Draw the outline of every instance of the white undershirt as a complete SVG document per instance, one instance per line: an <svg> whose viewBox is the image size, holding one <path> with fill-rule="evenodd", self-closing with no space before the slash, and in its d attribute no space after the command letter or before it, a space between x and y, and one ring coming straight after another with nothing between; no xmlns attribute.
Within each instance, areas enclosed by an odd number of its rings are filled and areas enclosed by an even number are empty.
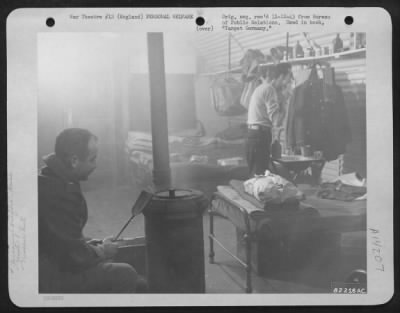
<svg viewBox="0 0 400 313"><path fill-rule="evenodd" d="M279 107L277 93L275 88L270 84L264 82L259 86L255 89L251 97L248 109L248 117L247 122L249 125L252 124L261 125L272 128L272 126L277 126L279 118Z"/></svg>

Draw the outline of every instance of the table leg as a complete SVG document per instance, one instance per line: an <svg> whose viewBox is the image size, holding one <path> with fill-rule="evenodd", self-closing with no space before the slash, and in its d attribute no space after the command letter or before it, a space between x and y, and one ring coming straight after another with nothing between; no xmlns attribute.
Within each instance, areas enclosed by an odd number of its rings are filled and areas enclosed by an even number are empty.
<svg viewBox="0 0 400 313"><path fill-rule="evenodd" d="M313 184L318 185L319 185L323 168L325 164L324 160L320 162L313 162L311 165L311 172L313 183Z"/></svg>
<svg viewBox="0 0 400 313"><path fill-rule="evenodd" d="M209 237L209 246L210 244L209 251L209 263L212 264L214 263L214 255L215 257L214 248L214 243L213 239L214 235L214 215L211 208L210 208L208 212L209 214L209 227L210 232Z"/></svg>
<svg viewBox="0 0 400 313"><path fill-rule="evenodd" d="M246 249L246 293L252 293L252 281L251 276L252 268L251 263L252 265L251 254L251 244L250 235L246 233L244 236L245 245Z"/></svg>

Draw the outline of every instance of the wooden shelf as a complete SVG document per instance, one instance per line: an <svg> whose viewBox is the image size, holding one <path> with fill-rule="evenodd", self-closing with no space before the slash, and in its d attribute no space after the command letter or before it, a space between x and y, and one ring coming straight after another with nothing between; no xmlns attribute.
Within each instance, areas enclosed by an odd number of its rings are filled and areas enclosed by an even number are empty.
<svg viewBox="0 0 400 313"><path fill-rule="evenodd" d="M304 64L312 62L316 62L321 60L323 61L334 60L344 58L364 58L366 55L366 48L359 49L349 50L337 53L327 55L311 56L312 57L296 58L287 60L282 60L281 63L300 64ZM198 75L200 76L212 76L231 73L241 73L241 67L235 67L230 70L220 71L209 73L204 73ZM267 63L263 64L258 65L262 67L273 65L273 63Z"/></svg>
<svg viewBox="0 0 400 313"><path fill-rule="evenodd" d="M360 58L365 57L366 53L366 48L362 48L362 49L349 50L337 53L326 55L315 56L309 57L290 59L288 61L284 61L282 62L287 62L292 64L296 64L309 63L313 61L326 60L338 59L343 58ZM261 66L270 65L268 64L261 64Z"/></svg>

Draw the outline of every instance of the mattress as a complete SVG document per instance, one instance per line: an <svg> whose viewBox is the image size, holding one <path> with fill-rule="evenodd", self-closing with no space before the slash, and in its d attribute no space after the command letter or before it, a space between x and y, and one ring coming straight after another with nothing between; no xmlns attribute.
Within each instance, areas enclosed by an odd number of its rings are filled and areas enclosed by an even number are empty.
<svg viewBox="0 0 400 313"><path fill-rule="evenodd" d="M179 188L197 188L211 193L215 191L218 184L228 183L230 179L246 179L248 172L247 166L244 161L242 164L231 166L222 166L218 165L218 160L226 158L240 157L244 160L245 145L243 140L238 140L228 141L213 137L209 138L205 137L194 140L186 140L189 138L182 138L170 135L169 142L171 176L172 186ZM153 156L152 157L151 136L148 134L131 132L126 143L126 150L130 162L132 182L139 187L137 188L146 189L152 186ZM198 156L206 158L206 162L191 162L191 156Z"/></svg>

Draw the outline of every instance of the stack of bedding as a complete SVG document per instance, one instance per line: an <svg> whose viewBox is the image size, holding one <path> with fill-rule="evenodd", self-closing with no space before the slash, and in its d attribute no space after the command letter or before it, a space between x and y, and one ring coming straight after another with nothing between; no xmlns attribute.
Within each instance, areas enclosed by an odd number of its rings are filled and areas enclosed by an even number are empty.
<svg viewBox="0 0 400 313"><path fill-rule="evenodd" d="M226 158L237 157L243 157L245 148L243 139L233 140L227 140L215 137L195 137L169 136L169 144L171 175L175 186L193 188L199 188L197 182L206 181L228 181L233 178L242 179L248 174L244 163L240 166L223 167L218 165L218 160ZM132 170L133 181L142 188L152 185L153 157L152 144L152 138L150 133L138 132L129 132L125 147ZM216 188L212 182L208 189Z"/></svg>

